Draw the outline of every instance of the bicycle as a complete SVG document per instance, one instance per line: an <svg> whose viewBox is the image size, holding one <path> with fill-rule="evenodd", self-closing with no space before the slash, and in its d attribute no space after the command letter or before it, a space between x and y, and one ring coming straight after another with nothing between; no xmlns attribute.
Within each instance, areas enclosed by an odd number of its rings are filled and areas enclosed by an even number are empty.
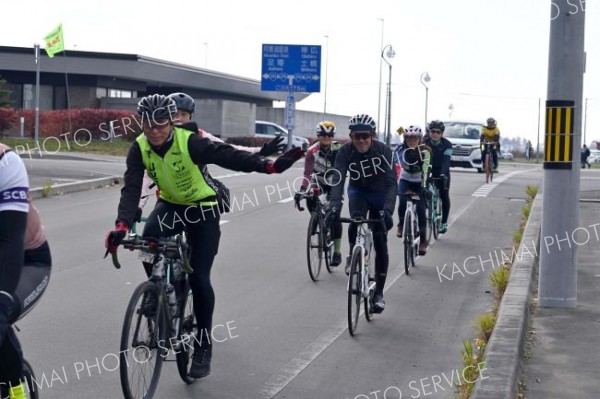
<svg viewBox="0 0 600 399"><path fill-rule="evenodd" d="M300 211L304 210L299 203L302 198L313 203L307 231L307 241L306 245L307 253L307 262L310 279L317 282L321 269L322 261L325 260L325 265L328 272L332 272L332 265L334 250L334 245L331 226L326 226L324 222L326 214L325 208L327 204L326 196L323 192L314 178L306 191L302 194L301 199L295 201L296 208Z"/></svg>
<svg viewBox="0 0 600 399"><path fill-rule="evenodd" d="M409 275L409 269L416 266L415 260L419 257L418 250L420 242L420 236L417 210L416 212L417 203L420 199L419 195L413 192L409 192L400 195L405 195L407 198L407 205L404 217L403 228L404 263L406 275Z"/></svg>
<svg viewBox="0 0 600 399"><path fill-rule="evenodd" d="M486 176L486 183L489 183L493 181L493 176L494 172L492 162L492 151L494 151L494 145L492 142L486 141L482 143L482 151L486 153L484 160L484 168Z"/></svg>
<svg viewBox="0 0 600 399"><path fill-rule="evenodd" d="M179 376L188 385L197 380L190 377L189 372L193 350L193 342L197 340L198 332L193 310L192 296L188 276L192 271L189 265L187 248L183 234L157 240L153 238L142 238L136 234L134 226L128 240L124 239L121 244L125 249L140 250L139 256L141 260L152 264L152 275L134 290L125 314L120 345L120 376L122 389L126 399L143 398L148 399L152 398L156 390L163 362L171 350L175 354ZM119 270L120 266L116 253L112 253L113 265ZM144 372L153 362L150 379L145 377ZM140 366L139 372L135 366Z"/></svg>
<svg viewBox="0 0 600 399"><path fill-rule="evenodd" d="M28 361L24 357L22 360L22 375L20 379L21 383L25 383L25 394L28 399L39 399L38 389L41 389L41 385L37 384L35 376L33 369ZM9 387L3 383L4 384L0 384L0 398L9 398ZM10 334L16 334L15 330L20 331L18 327L14 324L9 327L14 330Z"/></svg>
<svg viewBox="0 0 600 399"><path fill-rule="evenodd" d="M350 335L354 336L357 328L360 311L361 300L363 301L365 317L367 321L372 321L372 316L371 309L375 286L373 268L372 270L371 256L373 248L373 234L371 226L376 223L384 224L384 212L380 211L380 219L364 219L363 217L353 218L339 218L338 220L343 223L352 223L357 225L357 233L356 242L351 254L350 263L350 268L347 291L348 293L348 326ZM368 230L363 226L369 225Z"/></svg>
<svg viewBox="0 0 600 399"><path fill-rule="evenodd" d="M429 179L428 188L427 205L428 213L427 217L428 225L427 237L429 243L432 235L437 240L439 236L439 231L442 218L442 205L439 190L437 185L442 179L438 177L432 177Z"/></svg>

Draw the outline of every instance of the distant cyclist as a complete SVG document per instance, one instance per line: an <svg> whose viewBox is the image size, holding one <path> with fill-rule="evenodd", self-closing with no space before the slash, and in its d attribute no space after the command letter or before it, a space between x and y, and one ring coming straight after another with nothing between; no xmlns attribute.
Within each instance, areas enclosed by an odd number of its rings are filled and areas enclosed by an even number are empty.
<svg viewBox="0 0 600 399"><path fill-rule="evenodd" d="M423 143L431 149L431 171L432 177L440 178L442 180L435 182L439 192L442 205L442 218L439 232L443 234L447 232L448 227L447 223L450 207L450 199L449 195L450 183L450 161L452 153L452 143L447 139L443 137L445 126L443 122L438 120L434 120L428 124L429 132L429 137L425 138Z"/></svg>
<svg viewBox="0 0 600 399"><path fill-rule="evenodd" d="M419 195L419 200L417 204L418 225L420 234L420 242L418 250L419 255L425 255L427 250L427 237L426 230L427 226L426 211L426 199L423 190L426 186L427 176L429 168L430 158L429 150L419 146L423 135L422 129L418 126L412 125L404 130L404 143L396 148L394 152L394 162L400 165L401 169L399 182L397 188L400 199L398 211L399 215L399 222L396 233L397 237L402 237L404 220L407 204L407 199L405 194L412 192Z"/></svg>
<svg viewBox="0 0 600 399"><path fill-rule="evenodd" d="M339 142L333 140L336 131L336 127L334 123L329 121L322 121L317 125L316 130L318 141L308 148L305 159L304 174L304 178L300 188L302 192L306 191L312 179L313 174L316 176L320 189L325 193L329 199L332 186L337 183L336 174L332 173L335 163L336 155L341 146ZM341 262L341 249L342 223L338 221L333 223L334 252L332 260L331 266L338 266ZM297 192L294 199L299 200L303 194Z"/></svg>
<svg viewBox="0 0 600 399"><path fill-rule="evenodd" d="M383 292L387 275L389 260L387 241L387 231L393 227L392 215L394 210L396 195L396 182L391 149L383 143L374 139L377 125L371 116L364 114L352 116L349 123L351 142L342 145L336 157L335 168L341 178L340 184L335 184L331 190L330 211L326 219L334 220L339 216L342 206L344 187L347 173L349 179L348 188L349 212L351 217L361 217L375 219L379 218L379 212L383 210L385 218L385 227L379 224L373 226L375 255L375 290L373 300L373 313L381 313L385 307ZM354 224L350 224L348 232L351 254L356 241L358 227ZM346 263L346 274L349 274L350 260L350 255Z"/></svg>
<svg viewBox="0 0 600 399"><path fill-rule="evenodd" d="M493 164L493 169L494 173L498 173L498 156L497 154L500 150L500 130L498 129L496 120L491 117L486 120L487 125L482 128L480 138L482 162L482 165L485 165L485 159L487 152L483 146L484 142L489 142L493 143L493 150L491 156Z"/></svg>
<svg viewBox="0 0 600 399"><path fill-rule="evenodd" d="M27 173L21 158L7 146L0 144L0 397L14 399L26 398L27 388L22 382L23 360L20 344L10 325L25 315L37 304L49 282L51 267L51 257L49 248L37 209L32 204L28 194L29 184Z"/></svg>

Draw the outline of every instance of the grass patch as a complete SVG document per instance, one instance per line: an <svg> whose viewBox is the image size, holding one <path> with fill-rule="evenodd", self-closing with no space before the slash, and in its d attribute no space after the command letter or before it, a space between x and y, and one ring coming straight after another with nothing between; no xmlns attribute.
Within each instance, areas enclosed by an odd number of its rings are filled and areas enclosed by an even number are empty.
<svg viewBox="0 0 600 399"><path fill-rule="evenodd" d="M491 271L488 277L488 283L495 292L495 300L491 310L479 316L475 323L476 329L476 337L473 341L469 340L463 340L463 350L461 351L463 363L463 370L473 375L465 376L465 382L456 386L457 391L455 397L459 399L469 399L474 387L476 381L479 377L478 373L482 364L484 363L485 350L494 328L497 320L497 313L503 295L507 288L513 259L502 266ZM537 186L528 185L525 190L528 197L524 206L521 211L521 219L519 225L519 229L513 232L512 236L515 247L518 248L521 241L526 224L531 212L533 201L538 191Z"/></svg>

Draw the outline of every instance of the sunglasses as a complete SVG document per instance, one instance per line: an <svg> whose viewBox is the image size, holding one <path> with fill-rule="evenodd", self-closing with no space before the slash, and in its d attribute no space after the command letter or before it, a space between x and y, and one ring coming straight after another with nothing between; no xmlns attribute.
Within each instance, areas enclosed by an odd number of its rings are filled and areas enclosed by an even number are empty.
<svg viewBox="0 0 600 399"><path fill-rule="evenodd" d="M367 132L363 132L359 133L355 132L356 133L352 133L352 138L355 140L367 140L372 137L372 134Z"/></svg>
<svg viewBox="0 0 600 399"><path fill-rule="evenodd" d="M440 134L443 132L440 130L436 129L432 129L431 128L430 133L435 133Z"/></svg>
<svg viewBox="0 0 600 399"><path fill-rule="evenodd" d="M334 137L334 133L320 133L316 136L319 137Z"/></svg>

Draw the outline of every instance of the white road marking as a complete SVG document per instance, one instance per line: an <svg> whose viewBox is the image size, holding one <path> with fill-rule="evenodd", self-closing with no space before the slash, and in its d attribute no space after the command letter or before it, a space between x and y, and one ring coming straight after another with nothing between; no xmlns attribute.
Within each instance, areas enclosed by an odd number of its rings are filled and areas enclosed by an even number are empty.
<svg viewBox="0 0 600 399"><path fill-rule="evenodd" d="M490 192L501 183L513 176L522 173L528 172L531 170L520 170L522 171L517 171L504 175L495 178L495 179L492 183L488 183L481 186L472 193L472 197L487 197Z"/></svg>

